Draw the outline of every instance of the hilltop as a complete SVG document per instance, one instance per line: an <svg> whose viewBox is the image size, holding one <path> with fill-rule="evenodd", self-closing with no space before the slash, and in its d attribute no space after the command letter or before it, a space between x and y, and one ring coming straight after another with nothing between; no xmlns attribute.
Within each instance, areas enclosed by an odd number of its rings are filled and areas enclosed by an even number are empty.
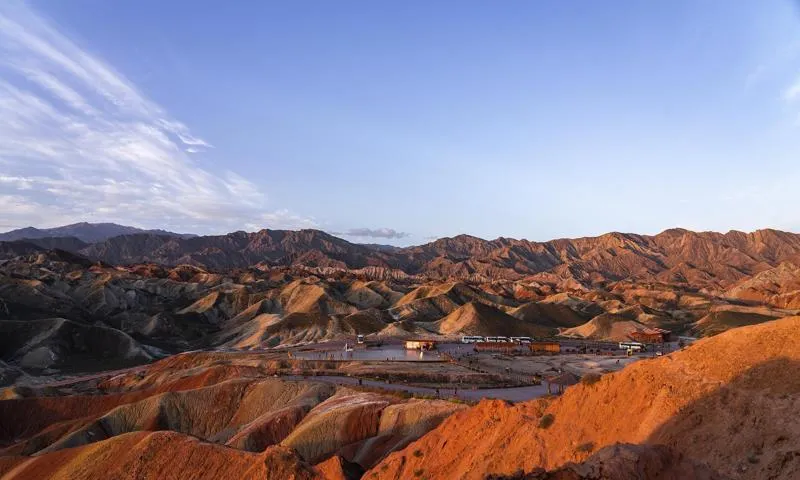
<svg viewBox="0 0 800 480"><path fill-rule="evenodd" d="M190 262L172 266L151 262L117 265L60 249L46 249L25 241L0 243L7 258L0 261L0 328L7 332L2 360L15 367L50 369L77 359L103 358L123 363L191 349L220 348L251 349L345 339L358 333L379 338L437 335L453 339L465 334L548 337L559 335L599 340L623 341L637 331L667 330L676 335L710 336L738 326L763 322L797 313L780 300L800 296L794 268L786 261L727 288L629 279L588 284L563 284L560 280L527 278L515 280L433 279L418 275L382 275L388 268L375 266L353 269L314 266L304 260L338 257L340 263L397 260L362 246L351 252L347 242L310 231L282 233L262 232L213 238L221 244L238 241L252 252L256 243L263 255L272 255L274 266L263 261L243 268L213 269ZM88 246L96 251L113 244L125 244L132 239L158 243L169 253L176 242L206 242L208 237L184 239L161 236L123 236ZM102 349L99 344L70 342L68 331L104 332L106 341L120 348ZM288 249L297 252L298 264L280 265ZM462 254L478 251L481 243L471 238ZM222 256L221 249L209 248L201 255ZM115 255L125 255L126 248L115 249ZM307 248L314 246L316 254L309 256ZM142 351L131 358L129 351Z"/></svg>
<svg viewBox="0 0 800 480"><path fill-rule="evenodd" d="M440 239L423 245L401 248L354 244L319 230L263 230L251 233L239 232L213 236L188 236L159 231L146 231L109 224L78 224L48 230L26 229L0 234L0 240L41 240L47 237L75 237L86 245L79 244L58 246L92 259L112 264L130 264L152 262L167 266L189 264L212 269L246 268L252 266L303 266L328 270L357 270L374 279L418 276L428 279L482 282L502 279L535 281L561 291L623 280L682 284L718 290L732 288L751 277L777 268L782 264L797 266L800 261L800 235L768 229L748 233L736 231L721 233L670 229L653 236L613 232L599 236L536 242L501 237L490 241L466 235ZM793 273L783 269L774 275L791 282ZM733 294L740 296L748 287L742 284ZM785 306L793 305L791 298L777 302Z"/></svg>
<svg viewBox="0 0 800 480"><path fill-rule="evenodd" d="M29 240L38 240L52 238L73 238L85 243L101 242L116 236L138 234L149 234L185 238L190 238L196 236L191 234L180 234L158 229L143 229L111 223L92 223L82 222L53 228L39 229L32 226L0 233L0 241Z"/></svg>

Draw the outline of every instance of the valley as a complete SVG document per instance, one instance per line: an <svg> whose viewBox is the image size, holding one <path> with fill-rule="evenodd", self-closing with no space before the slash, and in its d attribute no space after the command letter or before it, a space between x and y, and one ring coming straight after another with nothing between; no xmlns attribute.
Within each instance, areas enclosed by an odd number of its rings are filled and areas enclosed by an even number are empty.
<svg viewBox="0 0 800 480"><path fill-rule="evenodd" d="M124 478L132 470L141 478L388 478L596 478L597 471L617 471L611 478L638 478L632 472L643 469L659 473L646 478L792 478L800 469L794 443L798 426L778 413L796 411L797 384L788 376L797 351L800 274L800 237L780 231L716 234L672 230L652 237L624 234L540 243L503 239L487 241L464 236L392 251L353 244L318 231L265 231L216 237L134 233L88 242L49 237L0 241L0 473L3 478ZM736 430L738 441L724 445L718 438ZM516 337L528 340L486 342L487 337ZM711 415L723 405L727 415Z"/></svg>

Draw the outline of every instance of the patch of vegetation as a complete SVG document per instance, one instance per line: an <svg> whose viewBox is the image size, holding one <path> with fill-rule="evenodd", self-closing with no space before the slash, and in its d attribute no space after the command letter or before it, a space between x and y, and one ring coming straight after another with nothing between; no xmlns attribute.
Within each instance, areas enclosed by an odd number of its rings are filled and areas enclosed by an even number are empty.
<svg viewBox="0 0 800 480"><path fill-rule="evenodd" d="M581 378L581 383L585 385L592 385L600 381L602 377L602 375L597 373L588 373Z"/></svg>
<svg viewBox="0 0 800 480"><path fill-rule="evenodd" d="M423 456L425 454L419 449L418 449L413 452L413 454L414 456L419 458Z"/></svg>
<svg viewBox="0 0 800 480"><path fill-rule="evenodd" d="M576 449L577 452L586 453L588 453L594 450L594 443L592 442L585 442L585 443L578 445Z"/></svg>
<svg viewBox="0 0 800 480"><path fill-rule="evenodd" d="M554 422L555 416L549 413L542 416L538 424L539 428L546 429L550 427Z"/></svg>
<svg viewBox="0 0 800 480"><path fill-rule="evenodd" d="M413 473L415 477L420 477L423 475L424 471L423 469L418 469L413 472Z"/></svg>
<svg viewBox="0 0 800 480"><path fill-rule="evenodd" d="M757 464L761 462L759 456L763 454L763 450L761 447L757 447L752 451L750 452L747 459L749 463L753 464Z"/></svg>
<svg viewBox="0 0 800 480"><path fill-rule="evenodd" d="M427 394L413 394L413 397L418 399L429 400L436 400L440 398L435 395Z"/></svg>

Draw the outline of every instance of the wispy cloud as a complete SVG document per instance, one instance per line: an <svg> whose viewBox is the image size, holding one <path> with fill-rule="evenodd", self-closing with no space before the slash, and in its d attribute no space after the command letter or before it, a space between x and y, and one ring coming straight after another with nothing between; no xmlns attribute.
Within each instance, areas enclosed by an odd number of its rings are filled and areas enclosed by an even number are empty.
<svg viewBox="0 0 800 480"><path fill-rule="evenodd" d="M213 148L211 143L193 134L188 127L148 98L121 74L77 45L24 4L10 0L0 2L0 173L0 224L49 226L66 221L122 221L144 226L179 227L183 230L222 231L250 226L284 228L316 225L313 220L281 210L266 213L267 197L255 184L232 172L214 172L200 167L191 156Z"/></svg>
<svg viewBox="0 0 800 480"><path fill-rule="evenodd" d="M404 232L400 232L390 228L380 228L376 229L364 228L355 228L342 232L330 232L334 235L338 235L352 237L379 238L388 239L399 239L408 237L411 234Z"/></svg>
<svg viewBox="0 0 800 480"><path fill-rule="evenodd" d="M795 82L786 89L783 96L785 100L790 101L794 101L800 99L800 77Z"/></svg>

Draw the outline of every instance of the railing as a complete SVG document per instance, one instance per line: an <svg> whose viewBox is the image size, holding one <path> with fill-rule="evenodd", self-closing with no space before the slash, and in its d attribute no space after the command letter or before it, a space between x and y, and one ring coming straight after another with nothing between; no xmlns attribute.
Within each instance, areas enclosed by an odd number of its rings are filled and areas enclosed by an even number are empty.
<svg viewBox="0 0 800 480"><path fill-rule="evenodd" d="M471 359L465 362L464 356L454 356L447 353L442 353L441 357L449 362L478 373L496 375L508 383L515 385L541 385L541 378L537 375L525 374L514 372L508 368L503 372L493 371L480 368L473 364L478 362Z"/></svg>

